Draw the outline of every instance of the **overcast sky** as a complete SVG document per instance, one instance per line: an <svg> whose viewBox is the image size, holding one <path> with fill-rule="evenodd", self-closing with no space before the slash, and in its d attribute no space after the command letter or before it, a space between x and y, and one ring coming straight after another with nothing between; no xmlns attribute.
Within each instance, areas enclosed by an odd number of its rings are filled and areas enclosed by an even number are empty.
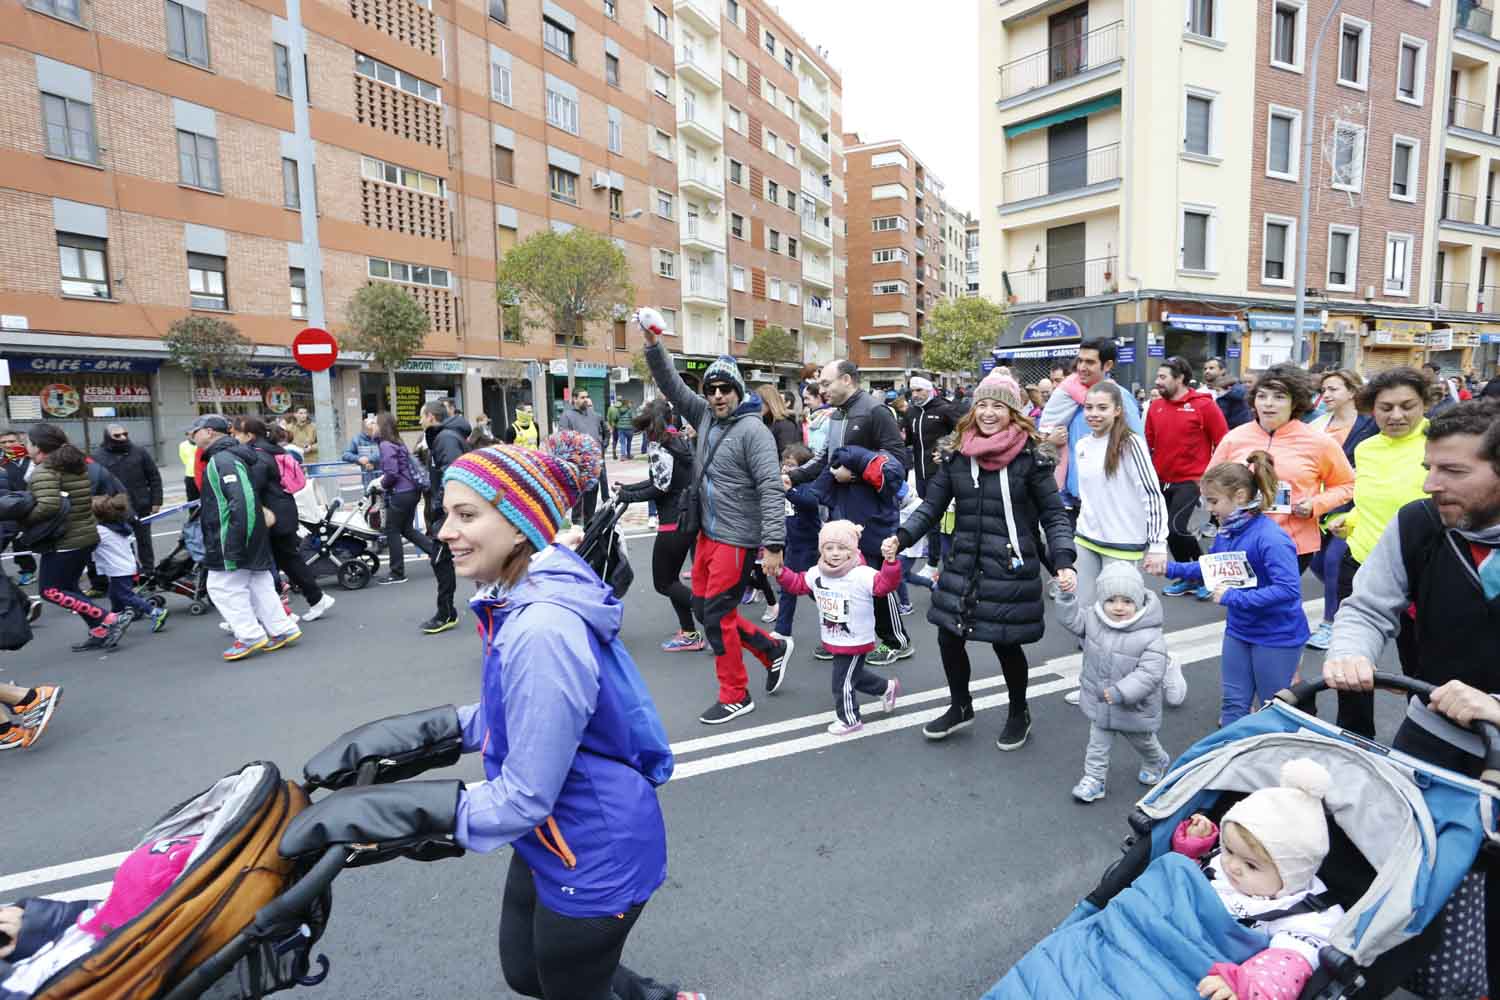
<svg viewBox="0 0 1500 1000"><path fill-rule="evenodd" d="M857 131L865 141L900 139L944 182L946 198L961 209L978 214L977 64L978 0L779 0L778 9L809 43L822 46L842 78L843 130Z"/></svg>

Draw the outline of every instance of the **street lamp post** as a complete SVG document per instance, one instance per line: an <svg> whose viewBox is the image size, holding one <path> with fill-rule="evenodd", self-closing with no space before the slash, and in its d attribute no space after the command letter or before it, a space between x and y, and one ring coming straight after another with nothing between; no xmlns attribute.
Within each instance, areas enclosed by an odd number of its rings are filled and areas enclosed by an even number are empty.
<svg viewBox="0 0 1500 1000"><path fill-rule="evenodd" d="M1342 0L1334 0L1316 36L1307 68L1307 94L1303 117L1303 132L1301 150L1300 204L1297 236L1298 246L1295 267L1295 299L1293 341L1292 346L1294 364L1303 363L1305 298L1307 282L1307 264L1313 168L1311 153L1314 136L1319 61L1324 38L1342 5Z"/></svg>

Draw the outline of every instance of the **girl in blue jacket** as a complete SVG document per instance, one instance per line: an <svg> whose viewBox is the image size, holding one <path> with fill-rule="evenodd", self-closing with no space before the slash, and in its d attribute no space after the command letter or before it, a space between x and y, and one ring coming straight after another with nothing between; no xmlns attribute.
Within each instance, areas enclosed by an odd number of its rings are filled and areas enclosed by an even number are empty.
<svg viewBox="0 0 1500 1000"><path fill-rule="evenodd" d="M1249 455L1244 464L1227 462L1210 467L1199 482L1203 504L1220 526L1206 562L1229 561L1229 580L1217 580L1212 592L1214 602L1226 608L1227 618L1221 658L1222 684L1220 727L1249 714L1255 701L1265 703L1294 681L1310 631L1302 604L1295 542L1261 511L1274 504L1278 481L1271 454L1260 450ZM1202 561L1168 564L1165 576L1198 584L1205 583ZM1224 554L1239 558L1223 560Z"/></svg>
<svg viewBox="0 0 1500 1000"><path fill-rule="evenodd" d="M626 937L666 873L666 833L655 789L672 774L673 757L654 705L619 636L624 609L611 591L570 548L553 543L563 519L589 484L574 466L547 452L502 445L464 453L444 473L442 540L453 554L455 572L482 585L471 603L483 642L482 686L478 703L420 713L420 725L406 725L404 716L379 723L385 733L435 726L461 739L464 752L481 752L487 781L471 787L444 781L405 782L335 791L298 816L282 840L282 854L299 855L359 836L382 839L341 818L339 800L354 794L379 807L407 835L445 835L467 850L486 853L512 846L500 917L499 952L504 979L515 993L552 1000L703 999L638 975L619 963ZM350 760L370 757L368 748L347 753Z"/></svg>

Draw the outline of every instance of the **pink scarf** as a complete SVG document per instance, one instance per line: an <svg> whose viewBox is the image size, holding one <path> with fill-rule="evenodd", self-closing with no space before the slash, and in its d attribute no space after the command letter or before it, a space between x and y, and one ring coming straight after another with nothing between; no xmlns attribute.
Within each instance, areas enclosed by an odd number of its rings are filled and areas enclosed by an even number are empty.
<svg viewBox="0 0 1500 1000"><path fill-rule="evenodd" d="M1020 426L1012 425L986 437L973 428L965 434L959 449L961 454L976 459L980 468L986 471L994 471L1005 468L1023 449L1030 437Z"/></svg>

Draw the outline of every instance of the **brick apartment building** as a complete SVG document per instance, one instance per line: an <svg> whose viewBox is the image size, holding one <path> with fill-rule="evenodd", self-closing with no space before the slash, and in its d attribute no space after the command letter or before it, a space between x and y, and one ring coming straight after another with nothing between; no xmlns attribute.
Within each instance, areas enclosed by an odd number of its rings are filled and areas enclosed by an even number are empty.
<svg viewBox="0 0 1500 1000"><path fill-rule="evenodd" d="M865 143L856 133L844 135L848 208L848 305L849 357L859 366L873 389L904 385L906 377L921 368L921 344L928 311L944 295L948 213L943 201L941 182L906 145L897 140ZM962 241L951 252L962 255Z"/></svg>
<svg viewBox="0 0 1500 1000"><path fill-rule="evenodd" d="M194 0L98 5L69 0L31 0L0 27L4 179L0 186L9 277L0 293L0 351L10 363L13 385L2 389L9 423L56 420L83 443L96 443L106 422L118 419L165 457L192 413L272 412L311 401L310 381L285 350L295 332L319 318L337 332L353 292L373 280L401 283L433 320L423 352L398 373L397 413L408 427L423 399L449 394L503 422L521 400L560 406L567 373L562 346L496 303L493 277L498 258L519 240L544 228L586 227L613 237L629 258L640 301L660 307L677 329L669 343L688 371L732 345L726 279L741 244L724 238L730 157L767 175L784 162L750 147L752 120L793 137L837 125L840 81L824 59L769 10L731 0L723 10L706 0L375 0L266 2ZM259 346L252 364L213 392L167 362L159 338L174 319L199 312L228 319ZM575 352L577 377L600 400L614 391L639 398L641 383L616 382L637 346L618 322ZM381 401L385 375L343 359L333 372L334 402L343 437ZM793 311L750 301L740 315L798 328L810 356L832 355L841 328L792 323ZM729 77L737 67L795 100L790 120ZM746 260L789 283L807 258L763 262L745 241ZM824 146L796 166L823 179L838 165ZM813 239L838 229L838 210L826 195ZM805 246L798 215L776 227ZM742 203L743 214L766 223L769 205ZM731 105L746 117L737 134Z"/></svg>

